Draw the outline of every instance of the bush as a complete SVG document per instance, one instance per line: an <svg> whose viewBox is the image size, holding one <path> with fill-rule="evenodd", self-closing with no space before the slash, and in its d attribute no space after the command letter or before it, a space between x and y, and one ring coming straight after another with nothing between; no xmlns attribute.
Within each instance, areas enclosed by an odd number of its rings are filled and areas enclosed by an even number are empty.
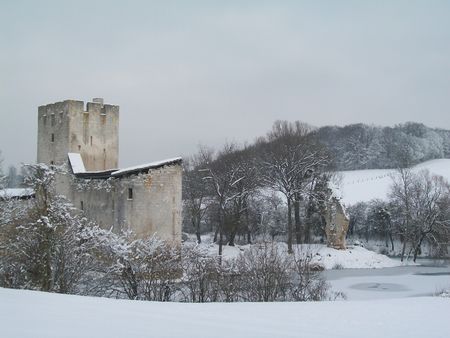
<svg viewBox="0 0 450 338"><path fill-rule="evenodd" d="M287 255L285 251L274 243L263 243L251 247L236 258L222 261L217 257L210 257L206 251L196 247L186 248L183 252L183 267L184 273L181 288L184 301L197 302L209 302L216 301L233 302L237 301L252 302L293 301L305 301L329 299L329 286L321 276L319 270L324 268L319 265L311 263L312 255L298 251L291 255Z"/></svg>

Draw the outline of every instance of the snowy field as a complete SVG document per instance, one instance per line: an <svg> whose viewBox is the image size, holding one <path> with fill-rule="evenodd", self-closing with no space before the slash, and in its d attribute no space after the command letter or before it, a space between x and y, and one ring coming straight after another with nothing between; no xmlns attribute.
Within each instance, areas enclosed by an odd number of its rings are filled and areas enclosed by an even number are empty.
<svg viewBox="0 0 450 338"><path fill-rule="evenodd" d="M294 252L312 256L312 263L319 264L325 269L376 269L401 266L406 264L388 257L384 255L371 251L359 246L348 246L346 250L337 250L321 244L304 244L300 245L293 245ZM231 246L223 245L223 255L224 259L231 259L236 258L250 248L250 245L239 245ZM218 245L211 242L211 238L205 235L203 241L200 247L207 251L210 256L218 255ZM287 243L277 242L276 244L279 250L287 254ZM183 245L197 245L192 242ZM413 264L412 262L407 262L408 265Z"/></svg>
<svg viewBox="0 0 450 338"><path fill-rule="evenodd" d="M339 188L342 199L345 205L349 206L358 202L366 202L372 199L386 199L389 190L392 183L391 175L395 174L395 170L389 170L374 169L370 170L363 170L345 171L341 172L342 176L342 181ZM450 181L450 159L438 159L428 161L415 166L413 170L417 172L424 169L429 170L431 174L441 175L449 181Z"/></svg>
<svg viewBox="0 0 450 338"><path fill-rule="evenodd" d="M448 337L450 332L450 298L431 297L396 299L377 301L365 301L290 303L227 303L193 304L144 302L52 294L32 291L0 289L0 329L1 337L14 338L34 338L89 337L102 338L125 337L129 338L148 337L194 337L198 338L205 337L306 337L310 338L323 337L370 338L389 337L427 338Z"/></svg>

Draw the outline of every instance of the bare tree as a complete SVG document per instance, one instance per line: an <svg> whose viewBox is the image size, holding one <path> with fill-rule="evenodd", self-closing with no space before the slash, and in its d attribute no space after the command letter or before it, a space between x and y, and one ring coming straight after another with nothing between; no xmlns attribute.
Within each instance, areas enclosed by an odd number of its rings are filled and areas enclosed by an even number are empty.
<svg viewBox="0 0 450 338"><path fill-rule="evenodd" d="M445 236L450 228L450 200L449 196L450 192L450 187L443 177L439 176L433 176L427 171L422 171L416 175L412 189L412 209L413 226L411 239L414 254L413 259L415 263L418 255L421 251L421 246L424 240L426 239L437 244L440 237Z"/></svg>
<svg viewBox="0 0 450 338"><path fill-rule="evenodd" d="M432 243L437 244L441 238L447 238L450 227L450 201L449 197L450 189L449 185L441 176L433 176L427 171L422 171L418 173L414 173L408 169L402 169L394 180L390 193L391 203L394 207L393 214L393 221L403 242L402 251L402 261L406 253L406 247L410 243L410 250L413 254L413 260L415 261L420 253L423 241L427 239Z"/></svg>
<svg viewBox="0 0 450 338"><path fill-rule="evenodd" d="M222 256L222 248L224 240L223 236L227 226L228 228L228 239L230 245L234 245L234 237L241 221L241 217L247 206L248 196L257 186L255 166L252 164L252 160L246 157L245 151L238 149L236 145L232 144L227 144L213 161L209 153L203 155L205 166L203 170L204 175L203 179L210 184L216 203L218 225L216 233L219 237L218 241L219 245L219 256Z"/></svg>
<svg viewBox="0 0 450 338"><path fill-rule="evenodd" d="M293 236L292 217L292 208L294 203L295 215L296 235L297 243L301 243L301 235L299 209L299 204L301 199L308 191L308 185L313 174L328 163L328 157L316 143L308 135L309 130L305 125L298 122L291 124L285 121L279 121L274 124L272 132L270 132L264 145L264 151L262 157L262 177L265 184L274 190L280 192L285 196L288 209L287 214L288 252L292 253Z"/></svg>
<svg viewBox="0 0 450 338"><path fill-rule="evenodd" d="M193 228L196 234L197 242L201 244L201 223L205 216L208 209L208 198L211 193L208 189L208 185L203 181L204 174L200 171L206 167L206 163L202 162L206 160L205 156L196 155L190 159L183 161L184 168L183 183L183 210L185 214L185 218L190 220L190 224Z"/></svg>
<svg viewBox="0 0 450 338"><path fill-rule="evenodd" d="M390 193L390 198L396 208L395 214L398 215L398 220L396 223L397 232L402 242L401 262L404 260L407 244L411 240L412 232L412 215L411 211L414 175L410 168L400 168L397 175L392 176L393 182Z"/></svg>

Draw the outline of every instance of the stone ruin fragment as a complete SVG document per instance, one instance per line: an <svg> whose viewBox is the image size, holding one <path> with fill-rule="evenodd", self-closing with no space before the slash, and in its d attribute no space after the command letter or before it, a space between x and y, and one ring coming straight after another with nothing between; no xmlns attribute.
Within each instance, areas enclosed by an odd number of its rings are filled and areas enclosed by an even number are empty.
<svg viewBox="0 0 450 338"><path fill-rule="evenodd" d="M344 207L338 198L332 197L328 204L325 217L326 221L326 226L325 230L327 239L327 246L335 249L346 250L346 242L345 238L349 227L349 218L346 213Z"/></svg>

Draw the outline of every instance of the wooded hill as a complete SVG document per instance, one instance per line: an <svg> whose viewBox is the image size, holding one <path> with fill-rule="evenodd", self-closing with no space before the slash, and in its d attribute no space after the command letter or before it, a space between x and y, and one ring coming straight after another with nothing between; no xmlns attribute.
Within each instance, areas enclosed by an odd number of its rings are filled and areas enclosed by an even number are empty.
<svg viewBox="0 0 450 338"><path fill-rule="evenodd" d="M318 140L328 148L338 170L379 169L406 167L432 159L443 158L450 158L450 130L430 128L420 123L408 122L391 127L384 127L362 124L353 124L342 127L334 126L327 126L319 128L314 131Z"/></svg>

